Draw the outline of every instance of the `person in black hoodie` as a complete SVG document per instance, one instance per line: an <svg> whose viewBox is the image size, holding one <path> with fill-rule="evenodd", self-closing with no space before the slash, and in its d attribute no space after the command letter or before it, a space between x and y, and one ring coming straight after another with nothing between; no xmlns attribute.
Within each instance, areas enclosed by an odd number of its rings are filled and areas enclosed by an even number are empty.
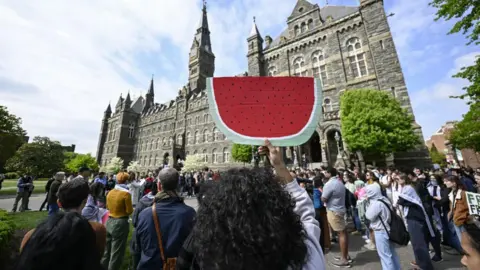
<svg viewBox="0 0 480 270"><path fill-rule="evenodd" d="M177 259L176 270L199 270L200 268L198 264L196 263L195 258L193 231L192 231L189 236L185 239L184 243ZM207 181L199 186L199 192L197 196L198 205L200 206L203 199L206 195L208 191L212 189L217 183L212 181Z"/></svg>
<svg viewBox="0 0 480 270"><path fill-rule="evenodd" d="M150 192L143 196L136 205L136 206L132 215L132 223L134 230L132 234L132 237L130 245L132 259L131 261L131 265L130 269L137 269L138 264L140 260L141 255L141 251L138 245L138 241L136 238L135 229L137 225L138 221L138 216L143 210L152 206L156 195L158 191L157 183L153 182L150 186Z"/></svg>

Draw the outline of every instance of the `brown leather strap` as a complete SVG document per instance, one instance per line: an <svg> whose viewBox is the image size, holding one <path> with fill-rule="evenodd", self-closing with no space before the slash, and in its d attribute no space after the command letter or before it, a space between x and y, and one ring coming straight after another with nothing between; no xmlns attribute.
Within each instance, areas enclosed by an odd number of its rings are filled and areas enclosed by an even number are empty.
<svg viewBox="0 0 480 270"><path fill-rule="evenodd" d="M159 247L160 251L161 258L164 265L166 264L166 260L165 259L161 232L160 227L158 216L156 212L156 203L154 202L152 206L152 210L153 218L155 226L156 233Z"/></svg>

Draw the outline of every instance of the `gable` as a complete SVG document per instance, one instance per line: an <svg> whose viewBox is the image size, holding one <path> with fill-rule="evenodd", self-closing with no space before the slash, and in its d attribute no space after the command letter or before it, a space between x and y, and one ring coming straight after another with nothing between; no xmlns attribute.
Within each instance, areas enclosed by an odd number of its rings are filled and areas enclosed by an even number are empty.
<svg viewBox="0 0 480 270"><path fill-rule="evenodd" d="M317 6L311 3L306 0L298 0L291 14L288 18L288 20L290 20L301 15L314 9Z"/></svg>

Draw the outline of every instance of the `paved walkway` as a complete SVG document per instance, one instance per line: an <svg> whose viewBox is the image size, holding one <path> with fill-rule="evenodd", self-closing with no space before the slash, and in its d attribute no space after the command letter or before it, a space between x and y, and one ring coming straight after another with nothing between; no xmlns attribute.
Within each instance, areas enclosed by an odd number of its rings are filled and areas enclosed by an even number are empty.
<svg viewBox="0 0 480 270"><path fill-rule="evenodd" d="M359 236L350 236L349 245L350 255L354 260L352 269L378 270L382 269L376 251L370 251L363 248L364 240ZM444 253L444 261L435 265L436 269L440 270L444 269L455 270L459 270L464 269L459 262L461 258L460 256L454 256ZM399 247L397 251L401 259L402 266L402 270L407 269L411 269L410 263L414 258L411 246ZM331 251L325 255L327 262L327 269L339 269L332 266L328 261L333 261L333 257L339 255L339 250L338 245L333 245ZM33 195L30 199L30 208L37 211L44 199L44 195ZM14 202L14 198L9 198L7 199L0 199L0 209L5 209L10 211ZM198 207L196 199L187 199L186 203L196 209Z"/></svg>

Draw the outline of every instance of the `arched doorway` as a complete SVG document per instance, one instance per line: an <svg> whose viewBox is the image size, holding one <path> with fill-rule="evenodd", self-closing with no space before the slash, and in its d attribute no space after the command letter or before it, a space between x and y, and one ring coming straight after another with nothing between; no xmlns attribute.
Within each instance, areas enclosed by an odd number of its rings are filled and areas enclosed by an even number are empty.
<svg viewBox="0 0 480 270"><path fill-rule="evenodd" d="M309 147L310 145L310 159L312 159L308 162L313 163L322 162L322 153L321 149L320 138L319 134L315 131L310 140Z"/></svg>
<svg viewBox="0 0 480 270"><path fill-rule="evenodd" d="M167 151L163 156L162 167L164 167L169 164L169 157L170 155Z"/></svg>
<svg viewBox="0 0 480 270"><path fill-rule="evenodd" d="M343 146L341 134L339 130L333 129L329 131L328 131L326 135L327 139L328 164L333 167L336 163L338 154L339 154L339 147L341 151L342 148L343 150Z"/></svg>

